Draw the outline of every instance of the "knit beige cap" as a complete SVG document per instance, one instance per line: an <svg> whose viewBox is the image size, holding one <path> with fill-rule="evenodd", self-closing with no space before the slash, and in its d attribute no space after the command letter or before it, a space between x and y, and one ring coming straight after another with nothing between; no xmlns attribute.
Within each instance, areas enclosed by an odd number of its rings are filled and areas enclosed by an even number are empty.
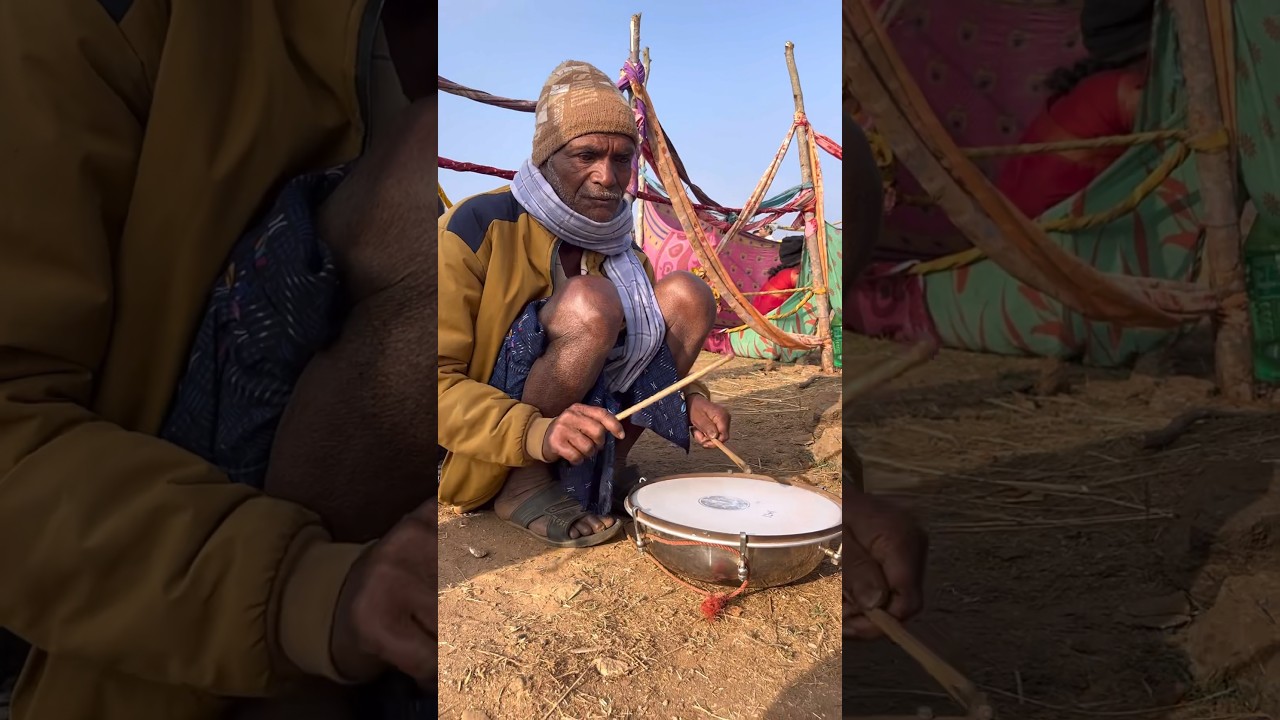
<svg viewBox="0 0 1280 720"><path fill-rule="evenodd" d="M570 60L562 63L555 68L541 90L536 107L535 129L531 159L534 166L541 166L544 161L570 141L583 135L594 133L611 133L629 136L639 145L639 139L633 111L609 77L595 67L583 62Z"/></svg>

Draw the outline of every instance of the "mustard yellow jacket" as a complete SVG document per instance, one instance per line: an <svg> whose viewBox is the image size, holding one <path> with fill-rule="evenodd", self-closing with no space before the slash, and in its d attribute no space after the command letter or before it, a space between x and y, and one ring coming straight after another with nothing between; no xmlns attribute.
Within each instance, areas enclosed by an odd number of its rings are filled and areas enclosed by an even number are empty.
<svg viewBox="0 0 1280 720"><path fill-rule="evenodd" d="M12 710L15 720L181 720L219 717L227 705L219 696L265 696L285 687L298 675L286 656L309 672L333 676L327 641L336 594L359 547L331 543L313 513L234 484L196 457L156 438L210 288L232 244L289 177L351 160L363 145L364 64L372 46L381 0L43 0L0 3L0 620L37 647L18 684Z"/></svg>
<svg viewBox="0 0 1280 720"><path fill-rule="evenodd" d="M542 443L551 421L534 407L510 398L506 393L487 384L509 328L529 302L551 296L553 257L560 242L516 202L508 186L458 202L439 220L439 261L438 438L446 453L439 489L441 502L469 510L483 505L498 493L510 469L539 461ZM588 275L603 275L604 255L587 250L584 254ZM633 249L653 283L655 270L639 247Z"/></svg>

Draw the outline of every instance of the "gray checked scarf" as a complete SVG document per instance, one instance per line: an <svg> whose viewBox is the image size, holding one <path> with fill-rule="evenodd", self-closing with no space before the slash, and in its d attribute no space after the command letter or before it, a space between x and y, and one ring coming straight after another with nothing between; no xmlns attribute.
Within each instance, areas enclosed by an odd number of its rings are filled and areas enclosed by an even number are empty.
<svg viewBox="0 0 1280 720"><path fill-rule="evenodd" d="M620 296L626 327L622 356L607 362L605 369L609 390L620 392L628 390L658 352L665 339L665 324L651 283L641 262L632 251L632 214L630 204L622 201L618 212L610 222L596 222L574 211L561 200L541 172L527 158L513 179L511 187L515 199L539 222L563 242L605 255L604 272L614 284Z"/></svg>

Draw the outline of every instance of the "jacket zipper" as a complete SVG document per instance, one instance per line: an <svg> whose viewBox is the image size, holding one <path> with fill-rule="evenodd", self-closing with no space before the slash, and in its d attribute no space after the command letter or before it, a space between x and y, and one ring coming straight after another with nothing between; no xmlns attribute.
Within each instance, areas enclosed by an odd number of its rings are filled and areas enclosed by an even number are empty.
<svg viewBox="0 0 1280 720"><path fill-rule="evenodd" d="M371 122L372 92L370 77L373 52L378 27L385 0L367 0L361 20L357 42L357 59L356 88L360 114L363 125L362 152L367 149L370 137Z"/></svg>

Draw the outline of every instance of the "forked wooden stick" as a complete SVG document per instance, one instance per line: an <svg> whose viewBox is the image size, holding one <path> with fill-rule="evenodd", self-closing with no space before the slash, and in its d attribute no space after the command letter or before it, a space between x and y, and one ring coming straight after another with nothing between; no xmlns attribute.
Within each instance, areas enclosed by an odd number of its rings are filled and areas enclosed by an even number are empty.
<svg viewBox="0 0 1280 720"><path fill-rule="evenodd" d="M728 355L714 362L691 374L644 400L617 414L616 418L620 421L653 404L699 379L715 369L735 359L736 356Z"/></svg>
<svg viewBox="0 0 1280 720"><path fill-rule="evenodd" d="M750 466L739 456L725 446L722 442L715 438L709 438L714 445L721 451L745 473L750 475L752 472Z"/></svg>
<svg viewBox="0 0 1280 720"><path fill-rule="evenodd" d="M873 608L864 614L880 630L904 650L965 708L971 720L991 720L993 712L986 695L962 674L925 645L907 630L896 618L879 608Z"/></svg>

